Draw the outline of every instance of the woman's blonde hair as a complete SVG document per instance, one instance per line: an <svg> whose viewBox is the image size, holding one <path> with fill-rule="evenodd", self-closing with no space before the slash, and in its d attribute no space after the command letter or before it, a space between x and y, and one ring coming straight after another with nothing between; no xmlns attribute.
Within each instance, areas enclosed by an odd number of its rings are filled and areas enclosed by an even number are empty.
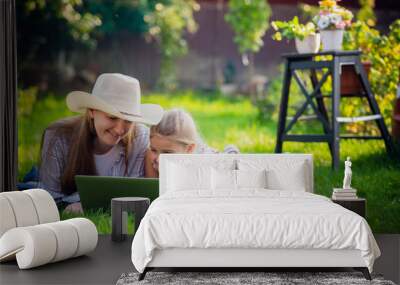
<svg viewBox="0 0 400 285"><path fill-rule="evenodd" d="M61 177L61 191L68 195L73 193L77 190L74 178L77 175L96 175L97 173L94 158L94 141L96 137L96 132L93 120L89 114L89 110L83 115L61 120L51 124L45 131L51 130L54 131L54 135L52 136L48 145L49 149L45 150L45 157L49 155L50 149L54 144L55 139L60 138L67 139L69 148L68 155L65 167ZM125 151L125 174L127 173L128 167L128 161L129 155L132 151L132 147L135 134L135 128L133 124L128 133L120 142L124 147ZM42 137L40 152L42 154L43 143L45 132Z"/></svg>
<svg viewBox="0 0 400 285"><path fill-rule="evenodd" d="M176 142L184 144L184 145L195 144L199 141L199 137L196 126L193 119L190 114L182 109L175 108L170 110L165 111L162 120L156 125L151 127L150 132L150 137L156 135L160 135L165 137Z"/></svg>

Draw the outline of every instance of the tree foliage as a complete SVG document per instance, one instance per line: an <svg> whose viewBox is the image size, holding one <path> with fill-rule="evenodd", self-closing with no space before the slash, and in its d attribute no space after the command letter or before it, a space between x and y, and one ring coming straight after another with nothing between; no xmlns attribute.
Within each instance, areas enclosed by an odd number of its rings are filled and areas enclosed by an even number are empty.
<svg viewBox="0 0 400 285"><path fill-rule="evenodd" d="M263 45L263 41L262 39L269 26L269 18L271 14L271 10L266 0L230 0L228 3L229 12L225 15L225 19L231 26L235 33L234 42L238 45L239 51L241 54L258 52Z"/></svg>
<svg viewBox="0 0 400 285"><path fill-rule="evenodd" d="M81 11L83 4L81 0L27 0L25 1L16 1L17 9L17 28L20 32L17 33L18 41L19 55L22 56L22 63L27 63L25 61L51 59L57 55L60 50L69 50L77 43L92 47L95 43L92 33L95 28L101 25L101 20L99 16L89 12Z"/></svg>
<svg viewBox="0 0 400 285"><path fill-rule="evenodd" d="M383 35L377 30L369 26L365 21L358 21L352 24L351 28L346 35L344 42L344 49L349 50L355 50L360 49L362 52L362 59L372 63L369 79L371 86L387 125L390 126L393 107L393 102L395 98L400 70L400 18L391 24L387 35ZM365 104L354 100L353 102L349 102L344 109L345 114L359 114L366 113L367 107ZM350 131L357 132L363 131L375 133L377 131L369 125L350 125Z"/></svg>
<svg viewBox="0 0 400 285"><path fill-rule="evenodd" d="M111 37L122 33L139 34L145 34L148 30L148 25L145 23L144 18L145 14L151 9L153 0L106 0L108 1L100 0L90 0L84 2L83 8L87 11L100 17L102 24L95 29L95 33L97 37Z"/></svg>
<svg viewBox="0 0 400 285"><path fill-rule="evenodd" d="M364 21L367 25L371 26L375 26L376 22L376 18L373 8L374 10L375 4L375 0L360 0L358 1L361 7L356 16L359 21Z"/></svg>
<svg viewBox="0 0 400 285"><path fill-rule="evenodd" d="M69 51L84 48L94 48L99 40L106 38L112 39L121 34L139 34L154 39L158 42L162 59L159 84L160 87L170 89L176 86L176 78L174 66L174 60L187 52L187 43L184 37L186 32L194 32L198 29L193 14L200 7L195 0L97 0L27 0L25 1L17 1L17 25L19 30L18 37L20 72L24 74L24 69L42 65L47 62L54 66L61 52L67 56Z"/></svg>
<svg viewBox="0 0 400 285"><path fill-rule="evenodd" d="M161 89L172 90L176 88L177 84L175 66L175 61L178 57L187 53L187 42L184 37L186 32L193 33L197 31L197 24L194 19L193 14L200 9L200 7L195 0L170 0L163 3L159 2L154 5L154 9L151 9L145 16L145 22L149 25L148 36L151 39L155 39L159 45L159 49L162 57L161 62L160 75L157 86Z"/></svg>

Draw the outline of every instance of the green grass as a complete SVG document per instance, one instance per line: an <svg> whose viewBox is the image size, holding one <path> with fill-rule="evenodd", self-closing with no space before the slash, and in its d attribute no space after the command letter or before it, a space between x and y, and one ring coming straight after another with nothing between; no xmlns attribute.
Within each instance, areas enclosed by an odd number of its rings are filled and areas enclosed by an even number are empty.
<svg viewBox="0 0 400 285"><path fill-rule="evenodd" d="M163 94L151 94L143 97L143 101L161 104L164 108L181 107L192 113L203 139L211 146L221 150L227 144L233 143L238 146L243 153L272 153L275 147L276 125L276 120L270 119L261 123L258 119L258 111L247 98L225 98L211 94L198 93L189 91L176 93L173 97ZM379 141L350 141L341 142L341 162L350 155L353 162L353 180L352 184L358 191L359 196L367 198L367 219L374 232L381 233L400 233L400 163L386 154L383 142ZM64 98L52 97L47 97L35 102L31 116L19 118L19 177L28 171L32 165L36 164L41 134L45 127L52 121L72 114L66 108ZM284 143L284 152L301 153L311 153L314 157L314 163L315 193L330 196L333 187L340 187L343 179L343 162L340 169L336 172L331 169L331 159L327 145L319 143ZM100 233L111 233L109 213L86 213L86 216L97 224Z"/></svg>
<svg viewBox="0 0 400 285"><path fill-rule="evenodd" d="M84 216L94 222L99 233L102 234L110 234L111 232L111 216L110 212L99 210L100 211L95 211L85 212ZM128 226L127 228L128 234L133 234L135 229L134 228L134 217L132 214L128 213L128 223L127 221ZM68 213L60 211L60 217L62 220L79 217L81 216L80 214Z"/></svg>

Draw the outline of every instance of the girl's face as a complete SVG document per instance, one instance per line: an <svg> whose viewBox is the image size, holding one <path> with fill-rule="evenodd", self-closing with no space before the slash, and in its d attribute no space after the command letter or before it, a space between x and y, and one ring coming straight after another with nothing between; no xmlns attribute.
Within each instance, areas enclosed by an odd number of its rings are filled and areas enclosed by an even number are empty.
<svg viewBox="0 0 400 285"><path fill-rule="evenodd" d="M192 153L195 148L195 144L189 144L189 145L174 141L166 137L159 135L155 135L150 137L150 145L151 161L154 169L158 171L159 155L163 153Z"/></svg>
<svg viewBox="0 0 400 285"><path fill-rule="evenodd" d="M114 145L118 144L123 137L127 135L129 131L133 126L132 122L121 119L114 116L98 110L90 110L89 112L90 116L93 120L96 133L97 134L96 147L99 152L105 152L112 148Z"/></svg>

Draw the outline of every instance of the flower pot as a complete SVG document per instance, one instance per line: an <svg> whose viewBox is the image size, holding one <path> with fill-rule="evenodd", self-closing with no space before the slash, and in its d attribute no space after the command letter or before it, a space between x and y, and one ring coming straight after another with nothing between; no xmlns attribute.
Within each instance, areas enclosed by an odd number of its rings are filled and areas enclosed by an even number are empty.
<svg viewBox="0 0 400 285"><path fill-rule="evenodd" d="M320 45L320 34L316 34L314 35L310 35L305 38L303 39L305 40L301 40L297 38L295 40L296 50L297 48L298 53L302 54L307 53L314 53L318 52Z"/></svg>
<svg viewBox="0 0 400 285"><path fill-rule="evenodd" d="M363 92L363 89L361 84L359 75L356 73L355 66L353 65L344 65L340 68L342 68L341 73L341 92L342 96L357 94ZM368 78L371 66L371 62L362 62L362 64Z"/></svg>
<svg viewBox="0 0 400 285"><path fill-rule="evenodd" d="M392 138L393 136L394 141L400 145L400 74L399 76L399 80L395 102L393 110L392 123Z"/></svg>
<svg viewBox="0 0 400 285"><path fill-rule="evenodd" d="M395 101L394 110L393 108L392 125L392 136L395 142L399 143L400 145L400 97L398 97ZM400 93L400 83L398 89Z"/></svg>
<svg viewBox="0 0 400 285"><path fill-rule="evenodd" d="M323 46L322 49L324 51L335 51L342 50L342 46L343 36L344 30L336 29L338 30L324 30L320 31L321 37L321 41Z"/></svg>

